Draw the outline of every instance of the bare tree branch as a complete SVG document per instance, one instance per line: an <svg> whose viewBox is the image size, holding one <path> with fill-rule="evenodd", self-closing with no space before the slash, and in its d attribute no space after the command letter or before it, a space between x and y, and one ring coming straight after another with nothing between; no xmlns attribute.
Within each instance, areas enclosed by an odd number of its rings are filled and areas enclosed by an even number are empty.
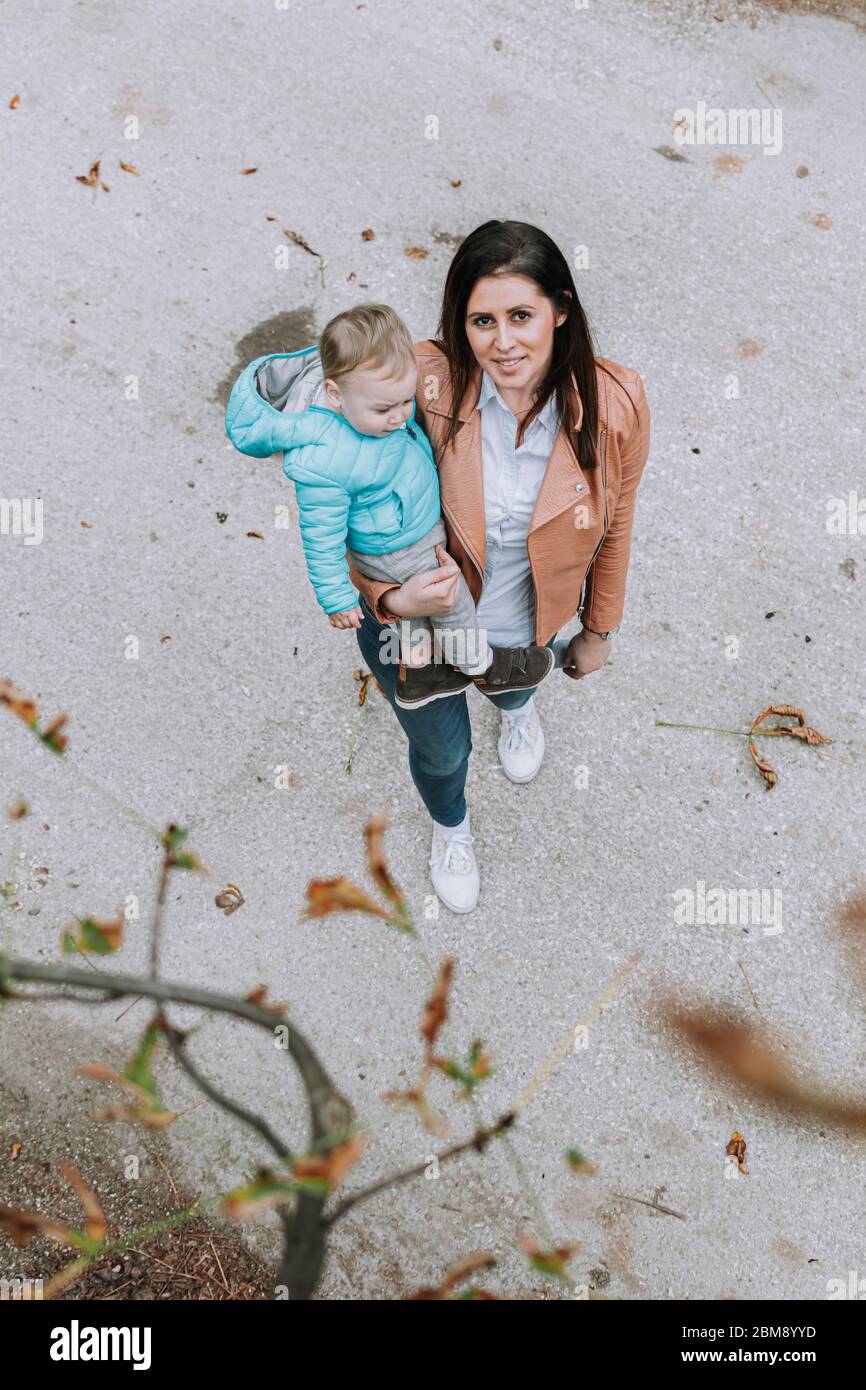
<svg viewBox="0 0 866 1390"><path fill-rule="evenodd" d="M344 1199L325 1219L324 1224L328 1228L344 1216L349 1209L380 1191L424 1174L428 1166L426 1162L414 1167L381 1179ZM459 1142L435 1156L436 1161L441 1164L472 1149L481 1153L492 1138L508 1129L516 1118L514 1112L507 1112L493 1125L478 1131L467 1140Z"/></svg>
<svg viewBox="0 0 866 1390"><path fill-rule="evenodd" d="M286 1026L288 1038L287 1051L297 1067L308 1096L313 1142L324 1152L343 1140L355 1121L351 1105L338 1091L308 1040L276 1012L234 997L156 979L100 973L97 981L93 975L74 967L41 964L0 956L0 996L9 996L8 980L18 979L68 985L98 991L107 999L135 995L153 998L160 1006L172 1001L232 1015L273 1032L276 1026ZM284 1251L275 1282L278 1291L284 1286L291 1301L310 1299L322 1274L326 1245L326 1228L322 1218L323 1198L306 1191L299 1194L293 1213L281 1217L284 1234ZM282 1148L279 1139L273 1136L276 1145ZM249 1123L254 1119L244 1112Z"/></svg>
<svg viewBox="0 0 866 1390"><path fill-rule="evenodd" d="M291 1150L276 1134L263 1118L243 1107L224 1094L200 1072L184 1051L182 1042L173 1026L166 1019L165 1026L165 1034L175 1058L203 1093L223 1109L258 1132L280 1161L291 1157Z"/></svg>

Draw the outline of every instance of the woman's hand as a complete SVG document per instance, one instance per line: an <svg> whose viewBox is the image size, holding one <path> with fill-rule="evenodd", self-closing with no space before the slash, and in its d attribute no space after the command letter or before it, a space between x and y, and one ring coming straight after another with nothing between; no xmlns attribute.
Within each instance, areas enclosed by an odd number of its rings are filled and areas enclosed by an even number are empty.
<svg viewBox="0 0 866 1390"><path fill-rule="evenodd" d="M585 629L571 639L565 653L563 665L563 670L565 674L576 680L599 669L607 662L611 647L611 641L589 632Z"/></svg>
<svg viewBox="0 0 866 1390"><path fill-rule="evenodd" d="M413 576L397 588L386 590L380 601L380 607L400 618L436 616L450 612L456 601L461 574L460 568L440 544L435 547L439 567Z"/></svg>

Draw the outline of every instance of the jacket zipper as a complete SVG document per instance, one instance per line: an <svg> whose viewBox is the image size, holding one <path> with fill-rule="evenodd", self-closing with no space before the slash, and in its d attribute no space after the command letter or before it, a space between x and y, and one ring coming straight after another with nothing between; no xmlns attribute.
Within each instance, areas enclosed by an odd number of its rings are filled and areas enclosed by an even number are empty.
<svg viewBox="0 0 866 1390"><path fill-rule="evenodd" d="M601 433L601 463L602 483L604 499L604 514L602 534L584 574L581 588L580 605L575 616L581 619L584 607L585 589L589 574L596 557L604 541L608 527L608 507L606 481L606 428Z"/></svg>

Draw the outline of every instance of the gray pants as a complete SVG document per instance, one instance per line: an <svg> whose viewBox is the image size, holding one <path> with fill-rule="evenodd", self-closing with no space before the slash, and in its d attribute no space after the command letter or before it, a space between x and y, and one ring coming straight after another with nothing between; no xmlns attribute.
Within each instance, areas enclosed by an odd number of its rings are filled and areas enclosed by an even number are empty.
<svg viewBox="0 0 866 1390"><path fill-rule="evenodd" d="M417 617L398 621L402 640L414 647L424 641L432 641L433 661L443 661L465 672L471 670L477 675L488 666L486 632L478 627L474 602L465 580L461 574L455 605L450 612L428 618ZM447 538L444 524L441 519L421 539L406 547L380 555L362 554L349 549L348 553L355 567L368 578L401 583L415 575L439 567L434 547L438 544L447 548Z"/></svg>

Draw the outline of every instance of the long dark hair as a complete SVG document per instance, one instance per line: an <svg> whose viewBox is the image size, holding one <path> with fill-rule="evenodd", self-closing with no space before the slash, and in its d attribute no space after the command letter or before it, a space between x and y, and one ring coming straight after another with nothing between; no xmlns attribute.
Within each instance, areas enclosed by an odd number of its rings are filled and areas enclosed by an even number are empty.
<svg viewBox="0 0 866 1390"><path fill-rule="evenodd" d="M524 429L536 417L554 391L566 438L574 445L576 419L571 388L573 372L584 410L576 450L580 467L585 470L595 467L598 418L595 351L590 330L567 261L555 243L544 231L532 225L512 220L491 220L478 227L464 239L453 258L447 274L436 342L449 359L453 408L445 445L452 441L459 425L458 412L476 362L465 330L466 310L473 288L480 277L507 273L529 277L552 302L555 312L567 312L567 318L554 330L552 359L546 376L523 424Z"/></svg>

